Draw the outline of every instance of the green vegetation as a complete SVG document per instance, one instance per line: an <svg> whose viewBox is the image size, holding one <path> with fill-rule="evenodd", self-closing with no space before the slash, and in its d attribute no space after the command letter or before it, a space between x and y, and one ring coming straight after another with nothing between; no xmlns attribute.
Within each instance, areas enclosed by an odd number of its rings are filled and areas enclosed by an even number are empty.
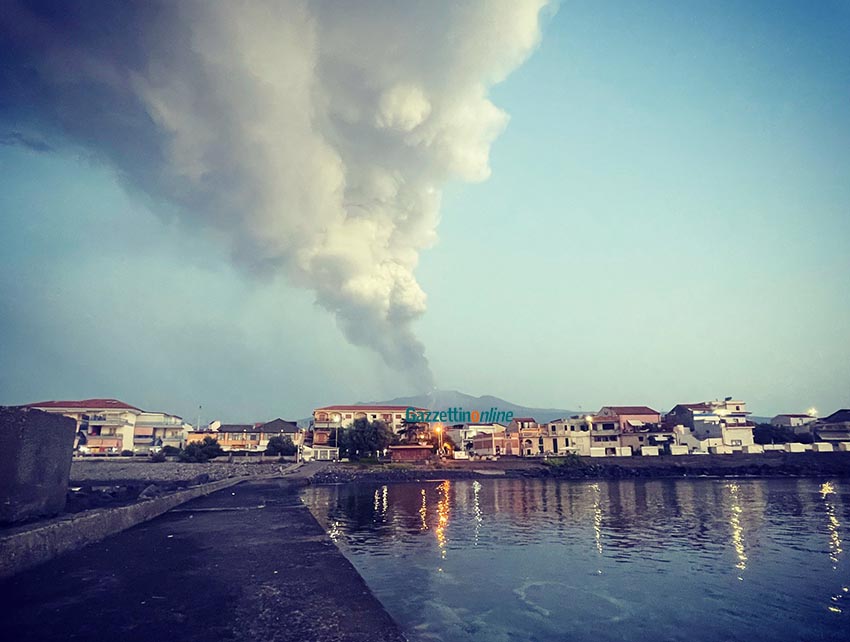
<svg viewBox="0 0 850 642"><path fill-rule="evenodd" d="M774 426L770 424L758 424L753 430L753 438L756 444L770 444L801 443L808 444L813 443L814 439L810 433L796 434L792 428L783 426Z"/></svg>
<svg viewBox="0 0 850 642"><path fill-rule="evenodd" d="M209 437L205 437L203 442L197 442L189 444L180 452L179 456L180 462L197 463L202 463L224 454L224 452L216 439Z"/></svg>
<svg viewBox="0 0 850 642"><path fill-rule="evenodd" d="M270 438L264 454L271 455L289 456L296 454L297 448L289 436L283 435L285 436L277 436Z"/></svg>
<svg viewBox="0 0 850 642"><path fill-rule="evenodd" d="M388 446L394 442L395 436L391 428L382 421L378 420L370 422L362 418L356 420L350 428L331 431L329 444L339 446L341 457L347 457L354 461L379 463L378 457ZM338 445L336 442L338 434Z"/></svg>
<svg viewBox="0 0 850 642"><path fill-rule="evenodd" d="M548 458L543 461L544 465L556 468L581 468L586 465L579 455L572 452L561 457Z"/></svg>
<svg viewBox="0 0 850 642"><path fill-rule="evenodd" d="M151 463L160 463L165 462L167 458L164 452L160 451L161 452L151 453L150 458Z"/></svg>

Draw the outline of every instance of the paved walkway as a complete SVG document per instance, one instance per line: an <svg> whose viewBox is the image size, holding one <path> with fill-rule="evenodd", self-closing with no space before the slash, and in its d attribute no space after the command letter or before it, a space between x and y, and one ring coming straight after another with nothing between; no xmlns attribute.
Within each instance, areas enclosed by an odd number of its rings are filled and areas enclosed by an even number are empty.
<svg viewBox="0 0 850 642"><path fill-rule="evenodd" d="M107 640L151 642L234 640L375 642L404 640L393 621L299 499L296 484L289 479L312 475L323 463L307 464L280 480L249 481L183 505L156 519L1 582L0 592L4 597L3 636L15 640Z"/></svg>

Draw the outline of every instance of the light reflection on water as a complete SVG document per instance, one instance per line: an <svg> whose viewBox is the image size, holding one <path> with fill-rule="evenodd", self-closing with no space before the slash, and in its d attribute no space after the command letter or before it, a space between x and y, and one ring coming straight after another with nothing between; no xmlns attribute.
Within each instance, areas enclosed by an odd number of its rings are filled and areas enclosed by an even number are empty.
<svg viewBox="0 0 850 642"><path fill-rule="evenodd" d="M846 481L790 480L676 480L576 482L523 479L313 487L304 491L304 500L412 640L554 640L573 639L720 640L847 639L850 568L843 554L841 529L850 508L850 485Z"/></svg>

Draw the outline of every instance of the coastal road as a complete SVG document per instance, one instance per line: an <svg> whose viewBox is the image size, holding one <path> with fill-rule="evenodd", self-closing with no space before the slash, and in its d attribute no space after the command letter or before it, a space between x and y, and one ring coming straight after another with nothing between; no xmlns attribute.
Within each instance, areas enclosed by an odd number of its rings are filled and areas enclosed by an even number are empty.
<svg viewBox="0 0 850 642"><path fill-rule="evenodd" d="M299 499L296 478L311 475L320 464L310 464L282 479L250 481L189 502L155 519L1 582L4 638L16 640L118 640L122 642L244 640L339 642L400 642L404 639L390 617Z"/></svg>

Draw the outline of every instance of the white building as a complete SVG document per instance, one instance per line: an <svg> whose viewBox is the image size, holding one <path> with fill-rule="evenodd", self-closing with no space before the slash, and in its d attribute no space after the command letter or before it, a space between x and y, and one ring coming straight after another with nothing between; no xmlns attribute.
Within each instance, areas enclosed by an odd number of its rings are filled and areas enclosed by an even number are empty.
<svg viewBox="0 0 850 642"><path fill-rule="evenodd" d="M177 416L158 412L147 412L115 399L88 399L69 401L47 401L28 404L29 407L69 417L77 421L77 436L75 444L80 452L86 454L119 454L125 451L145 453L157 450L166 445L182 447L187 433L191 426Z"/></svg>
<svg viewBox="0 0 850 642"><path fill-rule="evenodd" d="M772 418L770 422L772 426L792 428L798 434L811 432L812 424L817 421L817 417L807 414L780 414Z"/></svg>
<svg viewBox="0 0 850 642"><path fill-rule="evenodd" d="M688 446L692 449L707 451L712 448L717 449L731 449L739 452L746 447L754 445L753 432L754 425L749 420L745 402L729 397L722 401L717 400L692 404L680 404L674 407L666 417L666 423L672 428L678 444Z"/></svg>

